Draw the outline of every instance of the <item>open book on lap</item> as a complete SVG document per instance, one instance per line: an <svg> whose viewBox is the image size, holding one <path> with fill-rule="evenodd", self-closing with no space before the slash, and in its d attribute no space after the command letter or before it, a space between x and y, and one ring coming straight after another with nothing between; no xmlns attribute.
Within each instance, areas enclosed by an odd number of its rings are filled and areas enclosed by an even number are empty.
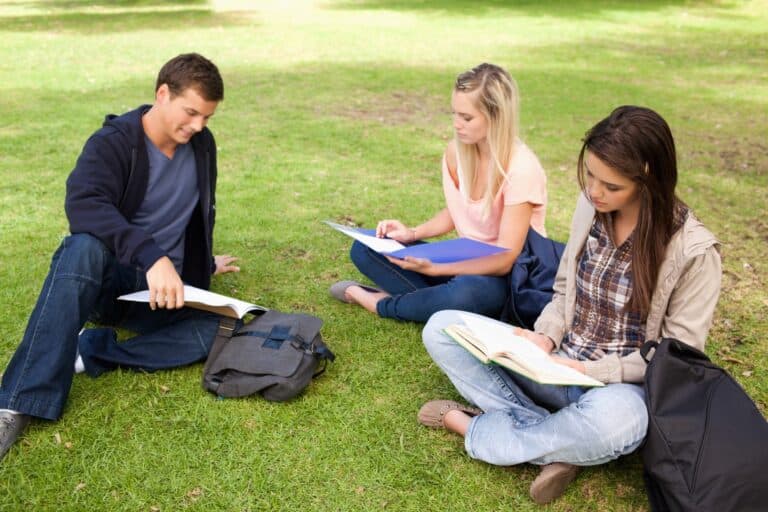
<svg viewBox="0 0 768 512"><path fill-rule="evenodd" d="M476 316L460 314L463 324L453 324L444 329L445 333L484 364L497 364L537 382L545 384L589 386L605 386L602 382L585 375L574 369L552 361L549 354L527 339L514 334L513 327L502 323Z"/></svg>
<svg viewBox="0 0 768 512"><path fill-rule="evenodd" d="M509 250L505 248L466 238L460 238L408 245L404 245L392 239L376 237L375 230L369 229L349 227L329 221L324 221L329 226L357 240L378 253L396 258L403 259L408 256L427 259L435 263L450 263L492 255Z"/></svg>
<svg viewBox="0 0 768 512"><path fill-rule="evenodd" d="M184 305L193 308L209 311L217 314L234 318L241 318L250 312L266 312L267 308L198 288L188 285L184 285ZM149 303L149 291L145 290L125 295L119 296L118 299L128 301Z"/></svg>

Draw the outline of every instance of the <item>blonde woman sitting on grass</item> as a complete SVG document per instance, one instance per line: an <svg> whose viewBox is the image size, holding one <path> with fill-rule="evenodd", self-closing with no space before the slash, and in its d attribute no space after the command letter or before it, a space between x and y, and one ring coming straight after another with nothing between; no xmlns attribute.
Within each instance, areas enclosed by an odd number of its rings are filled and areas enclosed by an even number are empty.
<svg viewBox="0 0 768 512"><path fill-rule="evenodd" d="M351 258L357 268L380 288L363 285L354 281L341 281L331 287L331 295L342 301L357 304L382 317L406 321L425 322L433 313L445 309L460 309L495 317L500 315L508 294L507 275L524 244L529 226L545 236L546 177L537 157L517 136L518 112L518 94L515 82L505 70L492 64L482 64L458 76L452 95L454 138L448 145L442 161L442 180L446 206L426 222L410 227L397 220L382 220L376 226L376 236L391 238L406 244L456 231L459 236L501 246L509 250L498 254L460 262L441 264L418 258L397 259L383 256L355 241L351 249Z"/></svg>

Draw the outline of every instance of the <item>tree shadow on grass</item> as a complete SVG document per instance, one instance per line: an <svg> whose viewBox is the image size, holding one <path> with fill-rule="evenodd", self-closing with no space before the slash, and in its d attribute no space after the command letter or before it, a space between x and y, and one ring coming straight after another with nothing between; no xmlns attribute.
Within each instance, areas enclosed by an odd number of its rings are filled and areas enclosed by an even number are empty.
<svg viewBox="0 0 768 512"><path fill-rule="evenodd" d="M412 12L439 13L448 15L467 16L482 16L494 11L503 10L509 12L518 11L522 14L580 19L589 19L615 11L645 12L670 7L679 7L691 4L684 0L655 0L640 2L627 2L620 0L575 0L571 1L549 0L480 0L473 1L460 0L343 0L330 3L330 8L349 10L388 10ZM696 4L724 6L714 1L700 1Z"/></svg>
<svg viewBox="0 0 768 512"><path fill-rule="evenodd" d="M73 32L91 35L97 33L116 33L146 30L177 28L189 29L252 24L250 17L241 12L216 12L208 8L164 8L181 2L126 2L119 3L128 6L150 6L157 9L132 11L106 12L80 11L57 12L53 14L18 16L0 16L0 31L41 32Z"/></svg>
<svg viewBox="0 0 768 512"><path fill-rule="evenodd" d="M205 5L209 3L209 0L103 0L99 1L81 0L31 0L27 2L19 2L14 5L30 8L50 9L61 10L79 8L104 7L118 8L137 7L152 7L182 5Z"/></svg>
<svg viewBox="0 0 768 512"><path fill-rule="evenodd" d="M343 65L335 62L316 62L278 69L240 66L224 70L229 93L216 116L215 126L230 133L221 141L227 148L240 145L254 160L263 147L281 148L274 152L277 160L299 146L305 154L329 155L349 149L334 146L334 133L343 147L352 142L366 147L365 136L381 129L402 130L404 140L412 130L450 135L450 92L455 75L449 68L382 65L372 66ZM753 116L747 120L727 116L733 108L744 112L760 111L763 99L746 95L728 98L721 95L718 87L696 88L697 84L717 79L716 69L731 60L749 62L755 59L751 46L745 42L731 47L728 54L709 53L693 40L670 36L641 47L617 45L612 39L592 42L616 54L598 64L592 62L590 73L551 65L569 58L565 53L541 68L536 63L552 57L555 48L537 48L542 56L511 70L519 82L524 103L522 130L536 136L549 133L554 137L572 137L576 143L586 129L616 106L628 102L645 105L682 120L700 115L687 109L699 103L708 105L709 114L724 117L724 122L748 127L743 139L756 143L767 123L765 115ZM129 80L112 82L108 88L59 93L55 91L37 92L31 97L28 91L7 90L9 97L26 97L26 101L6 105L5 114L19 115L32 101L52 107L44 116L62 113L58 94L66 94L72 111L93 112L93 129L97 129L103 114L96 105L123 105L130 108L151 98L141 98L140 92L146 89L145 81ZM659 78L633 77L633 71L615 72L643 54L658 55L666 45L679 49L668 64L658 64ZM28 129L51 122L29 124L3 134L11 147L13 138L21 146ZM686 55L697 55L697 66L682 72L675 71ZM570 123L563 127L561 119L549 120L548 111L566 114ZM723 169L740 174L746 172L723 161ZM245 139L241 134L243 126L255 127ZM106 107L110 112L119 113L120 107ZM306 136L317 128L318 138ZM286 96L285 91L305 91ZM744 145L731 142L737 149ZM259 91L252 97L247 91Z"/></svg>

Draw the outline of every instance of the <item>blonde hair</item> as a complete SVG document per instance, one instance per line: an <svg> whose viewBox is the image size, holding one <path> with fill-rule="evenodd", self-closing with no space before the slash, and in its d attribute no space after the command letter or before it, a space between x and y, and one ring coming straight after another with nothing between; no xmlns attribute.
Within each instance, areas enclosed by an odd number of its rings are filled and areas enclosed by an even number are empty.
<svg viewBox="0 0 768 512"><path fill-rule="evenodd" d="M507 169L512 159L518 132L518 109L519 101L517 85L513 78L501 67L488 63L484 63L459 75L454 86L455 92L470 93L477 91L475 106L487 119L487 139L490 150L491 166L482 200L484 217L490 213L494 199L502 186L507 174ZM479 150L476 144L468 145L455 138L458 155L460 179L463 183L472 184L476 178ZM465 197L470 198L471 186L463 189Z"/></svg>

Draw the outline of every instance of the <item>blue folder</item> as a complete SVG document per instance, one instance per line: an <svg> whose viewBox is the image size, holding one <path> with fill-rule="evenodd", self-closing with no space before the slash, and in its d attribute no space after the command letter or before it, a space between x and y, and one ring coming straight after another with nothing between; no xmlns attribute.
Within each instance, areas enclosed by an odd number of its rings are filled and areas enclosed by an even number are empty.
<svg viewBox="0 0 768 512"><path fill-rule="evenodd" d="M434 263L450 263L483 257L507 251L509 249L466 238L457 238L455 239L443 240L432 242L416 243L399 250L385 254L396 258L403 259L408 256L427 259ZM357 228L359 232L369 235L375 236L375 230Z"/></svg>

